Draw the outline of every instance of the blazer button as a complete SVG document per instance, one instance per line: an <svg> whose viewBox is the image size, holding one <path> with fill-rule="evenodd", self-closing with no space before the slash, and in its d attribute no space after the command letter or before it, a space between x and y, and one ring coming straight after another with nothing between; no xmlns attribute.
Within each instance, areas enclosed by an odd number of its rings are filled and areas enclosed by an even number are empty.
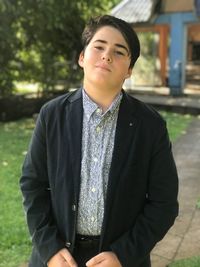
<svg viewBox="0 0 200 267"><path fill-rule="evenodd" d="M72 211L74 211L75 213L76 209L76 205L74 203L72 206Z"/></svg>
<svg viewBox="0 0 200 267"><path fill-rule="evenodd" d="M66 242L65 246L68 248L70 248L71 244L70 242Z"/></svg>

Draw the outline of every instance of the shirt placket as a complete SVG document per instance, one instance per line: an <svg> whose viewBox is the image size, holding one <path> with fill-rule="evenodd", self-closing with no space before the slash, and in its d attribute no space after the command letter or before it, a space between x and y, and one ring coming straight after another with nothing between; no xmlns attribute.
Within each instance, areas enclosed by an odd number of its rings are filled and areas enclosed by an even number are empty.
<svg viewBox="0 0 200 267"><path fill-rule="evenodd" d="M93 200L95 201L96 205L94 205L93 214L92 219L93 217L93 223L94 229L98 230L102 220L103 212L101 208L100 211L98 207L103 207L102 203L98 203L103 201L102 195L103 193L101 183L102 176L101 155L102 134L102 122L103 118L100 114L100 109L98 108L94 113L92 117L92 158L93 162L91 170L92 170L91 175L92 179L91 180L92 184L91 185L91 190L93 194Z"/></svg>

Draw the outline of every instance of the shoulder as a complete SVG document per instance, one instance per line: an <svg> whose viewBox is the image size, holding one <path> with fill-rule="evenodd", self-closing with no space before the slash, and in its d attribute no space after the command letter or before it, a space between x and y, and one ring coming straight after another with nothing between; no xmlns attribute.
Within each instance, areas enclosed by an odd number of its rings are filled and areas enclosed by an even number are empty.
<svg viewBox="0 0 200 267"><path fill-rule="evenodd" d="M49 101L42 106L40 113L43 116L49 116L52 114L59 115L59 113L63 111L69 104L76 102L76 101L81 99L82 94L80 89L70 92L68 92L65 94L57 97Z"/></svg>
<svg viewBox="0 0 200 267"><path fill-rule="evenodd" d="M65 94L57 97L49 101L43 105L42 109L44 110L48 110L55 109L55 108L65 106L70 103L74 101L75 101L81 97L81 89L76 90L71 92L68 92Z"/></svg>
<svg viewBox="0 0 200 267"><path fill-rule="evenodd" d="M128 94L126 94L128 100L130 104L129 105L134 111L133 110L133 115L135 119L137 124L137 128L140 135L143 139L144 142L145 138L149 143L155 143L155 144L160 140L167 140L168 144L169 142L169 136L168 131L167 124L165 120L159 112L153 107L139 100Z"/></svg>
<svg viewBox="0 0 200 267"><path fill-rule="evenodd" d="M130 107L133 111L135 116L140 120L150 125L153 124L165 124L165 120L164 119L161 115L154 107L143 102L131 95L126 93L124 93L124 95L128 102L130 106Z"/></svg>

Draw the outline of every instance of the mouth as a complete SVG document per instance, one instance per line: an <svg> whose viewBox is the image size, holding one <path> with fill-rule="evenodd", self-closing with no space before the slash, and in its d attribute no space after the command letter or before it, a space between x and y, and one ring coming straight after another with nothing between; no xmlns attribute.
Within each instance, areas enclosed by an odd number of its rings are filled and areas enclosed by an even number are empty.
<svg viewBox="0 0 200 267"><path fill-rule="evenodd" d="M96 68L100 69L104 71L111 72L111 70L107 65L99 64L100 65L96 65Z"/></svg>

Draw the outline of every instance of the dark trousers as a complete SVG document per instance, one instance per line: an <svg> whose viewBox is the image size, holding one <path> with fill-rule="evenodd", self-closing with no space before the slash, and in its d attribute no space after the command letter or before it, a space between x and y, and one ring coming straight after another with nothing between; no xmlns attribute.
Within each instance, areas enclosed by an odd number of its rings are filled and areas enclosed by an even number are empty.
<svg viewBox="0 0 200 267"><path fill-rule="evenodd" d="M91 240L86 238L86 239L78 237L75 243L75 248L73 252L73 256L76 261L78 265L78 267L84 267L86 266L86 262L99 253L99 238L95 238Z"/></svg>
<svg viewBox="0 0 200 267"><path fill-rule="evenodd" d="M78 265L78 267L86 267L86 262L98 254L99 254L99 237L90 239L91 237L78 236L75 243L75 248L73 254L73 256L76 261ZM144 261L144 262L139 265L136 266L138 267L151 267L150 257L148 256ZM132 267L136 267L135 265Z"/></svg>

